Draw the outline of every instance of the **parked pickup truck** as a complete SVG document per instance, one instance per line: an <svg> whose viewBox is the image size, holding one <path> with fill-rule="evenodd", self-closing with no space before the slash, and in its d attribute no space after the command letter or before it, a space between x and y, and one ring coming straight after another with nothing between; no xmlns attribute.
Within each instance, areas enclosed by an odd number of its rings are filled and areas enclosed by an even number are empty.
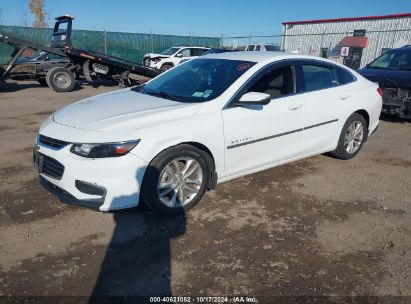
<svg viewBox="0 0 411 304"><path fill-rule="evenodd" d="M405 47L390 50L379 57L358 72L370 80L379 84L382 90L383 96L383 111L389 113L397 115L402 118L411 118L411 46L403 46Z"/></svg>

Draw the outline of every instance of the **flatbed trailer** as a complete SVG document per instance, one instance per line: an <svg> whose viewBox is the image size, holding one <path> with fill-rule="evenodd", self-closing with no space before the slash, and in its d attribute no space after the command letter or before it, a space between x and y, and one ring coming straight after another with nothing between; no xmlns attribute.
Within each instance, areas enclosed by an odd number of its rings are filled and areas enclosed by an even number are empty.
<svg viewBox="0 0 411 304"><path fill-rule="evenodd" d="M11 46L15 49L6 65L2 74L3 79L9 76L21 75L25 74L47 85L57 92L67 92L72 91L76 83L76 78L83 78L94 85L96 80L102 78L111 79L117 82L121 86L130 86L139 83L130 77L130 73L152 78L160 74L163 71L144 66L140 64L109 55L96 51L74 48L71 42L72 24L73 17L66 15L55 18L57 19L53 31L51 45L47 46L11 36L0 32L0 42L5 43ZM43 64L17 63L24 51L29 49L37 50L56 55L69 60L63 60L57 64Z"/></svg>

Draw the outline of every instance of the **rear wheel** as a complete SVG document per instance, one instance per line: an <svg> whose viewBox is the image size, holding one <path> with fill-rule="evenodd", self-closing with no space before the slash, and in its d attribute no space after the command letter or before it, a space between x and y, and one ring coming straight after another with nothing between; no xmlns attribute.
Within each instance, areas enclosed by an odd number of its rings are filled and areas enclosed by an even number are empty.
<svg viewBox="0 0 411 304"><path fill-rule="evenodd" d="M141 198L142 202L154 211L169 214L173 214L182 213L191 208L199 202L205 193L210 177L210 166L208 162L212 161L210 156L205 152L189 145L181 145L166 150L161 153L149 164L144 177L142 188Z"/></svg>
<svg viewBox="0 0 411 304"><path fill-rule="evenodd" d="M358 154L367 138L368 134L368 129L366 121L364 117L357 113L353 113L347 120L341 132L337 148L330 154L335 157L341 159L346 160L350 159L354 157Z"/></svg>
<svg viewBox="0 0 411 304"><path fill-rule="evenodd" d="M54 91L59 92L68 92L72 91L75 85L75 77L73 73L68 69L60 67L56 67L51 69L47 72L46 79L48 86L51 87Z"/></svg>

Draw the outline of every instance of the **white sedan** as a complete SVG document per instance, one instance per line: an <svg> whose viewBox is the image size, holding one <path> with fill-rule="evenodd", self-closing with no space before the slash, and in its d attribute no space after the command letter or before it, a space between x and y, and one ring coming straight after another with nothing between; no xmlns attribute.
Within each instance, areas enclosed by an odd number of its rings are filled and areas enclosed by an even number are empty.
<svg viewBox="0 0 411 304"><path fill-rule="evenodd" d="M214 189L216 184L283 164L330 151L335 157L346 160L358 154L369 135L377 129L382 105L381 91L378 86L344 66L315 57L269 52L234 52L209 55L189 61L155 78L144 85L91 97L68 106L51 115L42 125L37 136L34 152L34 161L40 175L41 184L65 201L95 207L102 211L132 207L141 202L156 211L167 213L183 212L199 202L207 189Z"/></svg>

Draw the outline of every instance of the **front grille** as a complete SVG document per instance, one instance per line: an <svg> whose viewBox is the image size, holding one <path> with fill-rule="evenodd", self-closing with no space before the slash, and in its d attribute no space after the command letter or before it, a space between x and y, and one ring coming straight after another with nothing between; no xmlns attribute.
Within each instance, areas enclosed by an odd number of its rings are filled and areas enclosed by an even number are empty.
<svg viewBox="0 0 411 304"><path fill-rule="evenodd" d="M50 147L61 149L71 143L55 139L42 135L40 135L39 138L39 142Z"/></svg>
<svg viewBox="0 0 411 304"><path fill-rule="evenodd" d="M54 159L45 155L41 155L44 157L43 161L43 165L41 171L44 174L56 179L60 179L63 175L65 167L61 163Z"/></svg>

